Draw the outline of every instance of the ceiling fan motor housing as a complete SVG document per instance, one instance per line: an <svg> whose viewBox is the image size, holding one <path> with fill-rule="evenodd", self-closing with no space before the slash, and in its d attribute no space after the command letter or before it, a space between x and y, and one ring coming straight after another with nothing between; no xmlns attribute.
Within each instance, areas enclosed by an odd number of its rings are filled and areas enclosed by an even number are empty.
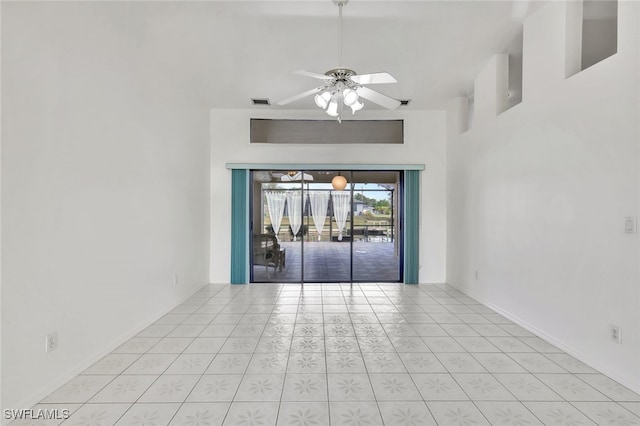
<svg viewBox="0 0 640 426"><path fill-rule="evenodd" d="M337 81L345 82L350 81L350 77L357 74L352 70L344 68L335 68L325 72L325 76L326 75L333 78Z"/></svg>

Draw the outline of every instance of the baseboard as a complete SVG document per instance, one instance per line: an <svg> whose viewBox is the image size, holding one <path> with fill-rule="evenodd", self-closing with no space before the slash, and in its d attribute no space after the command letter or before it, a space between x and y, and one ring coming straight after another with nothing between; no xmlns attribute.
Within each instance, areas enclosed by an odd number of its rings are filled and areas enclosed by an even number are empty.
<svg viewBox="0 0 640 426"><path fill-rule="evenodd" d="M481 303L523 328L562 350L592 368L607 376L640 395L640 384L630 381L628 377L621 377L618 373L610 371L607 367L603 366L588 355L575 348L564 343L545 331L540 329L506 310L494 304L490 301L476 295L471 291L462 288L453 284L449 284L450 286Z"/></svg>
<svg viewBox="0 0 640 426"><path fill-rule="evenodd" d="M56 390L109 354L128 340L141 332L160 318L180 304L192 297L197 292L207 287L208 283L197 288L187 296L183 298L180 302L169 307L164 307L159 314L152 315L147 319L134 326L131 330L105 346L105 348L97 352L76 367L71 369L47 386L32 396L21 401L15 407L33 407ZM5 420L3 415L0 425L4 425L9 424L10 420Z"/></svg>

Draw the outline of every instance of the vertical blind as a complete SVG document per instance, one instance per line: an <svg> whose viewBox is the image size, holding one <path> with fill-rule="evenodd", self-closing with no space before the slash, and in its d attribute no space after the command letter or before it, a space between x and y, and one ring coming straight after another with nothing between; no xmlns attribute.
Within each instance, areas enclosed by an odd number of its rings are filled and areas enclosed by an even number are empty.
<svg viewBox="0 0 640 426"><path fill-rule="evenodd" d="M248 193L248 181L249 171L245 169L232 169L231 229L231 271L230 280L231 284L244 284L248 282L249 256L248 258L249 218Z"/></svg>

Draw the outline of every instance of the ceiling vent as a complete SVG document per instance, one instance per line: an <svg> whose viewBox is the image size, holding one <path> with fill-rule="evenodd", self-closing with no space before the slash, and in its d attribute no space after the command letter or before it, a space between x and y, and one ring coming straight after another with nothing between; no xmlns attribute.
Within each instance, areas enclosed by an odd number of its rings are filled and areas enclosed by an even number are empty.
<svg viewBox="0 0 640 426"><path fill-rule="evenodd" d="M400 101L400 105L403 106L407 106L411 101L411 99L407 99L403 100L398 100Z"/></svg>
<svg viewBox="0 0 640 426"><path fill-rule="evenodd" d="M252 104L255 105L270 105L270 100L267 98L251 98Z"/></svg>

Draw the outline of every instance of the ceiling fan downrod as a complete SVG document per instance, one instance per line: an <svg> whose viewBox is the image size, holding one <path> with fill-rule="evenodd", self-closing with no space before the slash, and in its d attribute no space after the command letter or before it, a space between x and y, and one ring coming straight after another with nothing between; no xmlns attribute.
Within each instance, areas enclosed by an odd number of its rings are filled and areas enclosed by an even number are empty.
<svg viewBox="0 0 640 426"><path fill-rule="evenodd" d="M342 65L342 56L343 58L342 51L342 10L343 6L347 4L349 0L333 0L334 4L336 4L339 8L339 61L338 63L341 68Z"/></svg>

